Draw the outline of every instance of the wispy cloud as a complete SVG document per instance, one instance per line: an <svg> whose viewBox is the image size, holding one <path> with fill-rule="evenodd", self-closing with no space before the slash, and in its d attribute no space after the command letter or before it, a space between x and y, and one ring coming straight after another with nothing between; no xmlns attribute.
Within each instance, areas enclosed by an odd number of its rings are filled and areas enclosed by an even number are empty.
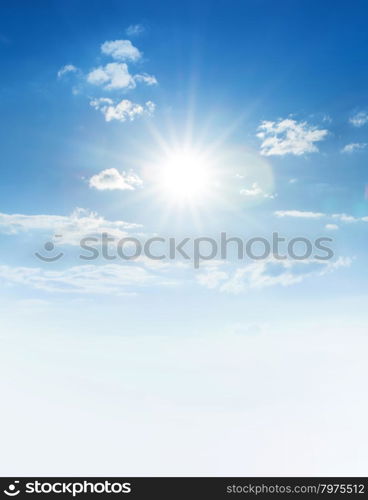
<svg viewBox="0 0 368 500"><path fill-rule="evenodd" d="M87 265L75 266L62 270L49 270L40 268L0 266L0 281L17 285L29 287L47 292L61 293L94 294L106 294L121 295L134 293L138 289L153 285L166 286L175 284L174 280L167 277L160 277L154 272L134 263L122 265L115 264L97 265Z"/></svg>
<svg viewBox="0 0 368 500"><path fill-rule="evenodd" d="M145 29L143 25L138 23L139 24L133 24L127 27L125 31L126 35L129 36L137 36L141 34L145 31Z"/></svg>
<svg viewBox="0 0 368 500"><path fill-rule="evenodd" d="M150 86L153 85L157 85L158 82L155 76L147 74L148 73L143 73L141 74L137 74L133 76L134 80L137 82L142 82Z"/></svg>
<svg viewBox="0 0 368 500"><path fill-rule="evenodd" d="M319 129L315 126L309 125L306 121L298 122L289 118L276 121L263 121L259 127L257 137L262 140L261 149L261 154L266 156L291 154L299 156L308 153L319 152L315 143L319 142L325 139L328 134L328 130L324 129Z"/></svg>
<svg viewBox="0 0 368 500"><path fill-rule="evenodd" d="M280 218L287 217L295 218L314 219L329 218L336 219L340 221L349 223L362 221L363 222L368 222L368 216L357 217L343 213L329 214L321 212L304 211L296 210L279 210L274 212L275 216Z"/></svg>
<svg viewBox="0 0 368 500"><path fill-rule="evenodd" d="M349 122L354 126L357 127L361 127L367 123L368 121L368 114L366 111L362 111L357 113L356 114L349 118Z"/></svg>
<svg viewBox="0 0 368 500"><path fill-rule="evenodd" d="M323 276L333 271L342 267L348 267L352 264L352 259L347 257L341 257L334 261L322 261L313 259L301 261L295 261L291 260L283 261L277 260L272 258L266 261L254 262L238 268L232 273L225 272L215 268L209 269L204 273L200 274L197 278L198 283L208 288L217 289L221 292L233 294L243 293L249 290L260 289L275 286L289 286L300 283L309 277L316 277Z"/></svg>
<svg viewBox="0 0 368 500"><path fill-rule="evenodd" d="M94 212L89 211L78 207L70 216L56 215L36 215L10 214L0 213L0 231L10 234L17 234L21 232L38 231L42 231L51 235L56 234L63 235L59 243L74 245L79 245L80 237L93 234L99 234L106 232L118 238L122 238L126 236L129 230L133 230L142 227L138 224L125 222L126 221L112 221L108 220Z"/></svg>
<svg viewBox="0 0 368 500"><path fill-rule="evenodd" d="M75 66L71 64L66 64L68 65L65 65L61 68L59 70L57 74L57 76L59 79L63 77L66 74L70 73L74 73L78 72L78 68Z"/></svg>
<svg viewBox="0 0 368 500"><path fill-rule="evenodd" d="M368 145L368 143L351 143L344 146L341 151L343 153L352 153L361 150L365 149Z"/></svg>
<svg viewBox="0 0 368 500"><path fill-rule="evenodd" d="M246 189L246 188L240 190L240 194L246 197L255 198L264 198L273 199L278 195L274 194L265 192L258 184L257 182L254 182L251 187L251 188Z"/></svg>
<svg viewBox="0 0 368 500"><path fill-rule="evenodd" d="M326 215L326 214L319 212L308 211L292 210L279 210L274 212L274 215L281 218L283 217L304 218L310 218L315 219L323 217L327 216Z"/></svg>
<svg viewBox="0 0 368 500"><path fill-rule="evenodd" d="M95 175L90 178L89 183L90 187L94 188L98 190L135 190L137 186L142 185L142 181L136 173L132 172L127 173L125 172L120 172L115 168L111 168L103 171Z"/></svg>
<svg viewBox="0 0 368 500"><path fill-rule="evenodd" d="M336 214L332 214L330 217L334 218L332 219L337 219L342 222L346 222L349 223L362 221L364 222L368 222L368 217L357 217L343 213L338 213Z"/></svg>
<svg viewBox="0 0 368 500"><path fill-rule="evenodd" d="M140 116L145 115L149 116L152 115L155 109L155 105L152 101L148 101L143 105L135 103L127 99L124 99L116 103L111 98L97 98L90 101L90 105L96 109L101 111L104 116L106 121L109 122L113 120L117 120L123 122L127 120L131 121Z"/></svg>

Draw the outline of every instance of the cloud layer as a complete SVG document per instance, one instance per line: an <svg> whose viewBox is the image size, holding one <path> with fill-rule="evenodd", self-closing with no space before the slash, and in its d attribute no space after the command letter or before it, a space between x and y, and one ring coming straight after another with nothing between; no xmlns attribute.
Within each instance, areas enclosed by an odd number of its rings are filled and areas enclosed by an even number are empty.
<svg viewBox="0 0 368 500"><path fill-rule="evenodd" d="M222 271L216 268L209 268L206 272L199 275L197 279L200 284L208 288L217 289L221 292L237 294L256 289L260 289L275 286L290 286L299 283L312 276L322 276L339 268L344 267L350 267L353 259L341 257L334 261L324 261L312 259L300 261L288 260L281 261L273 258L263 261L253 262L247 265L239 267L232 273Z"/></svg>
<svg viewBox="0 0 368 500"><path fill-rule="evenodd" d="M36 215L8 214L0 213L0 230L5 233L10 234L16 234L21 232L34 231L42 231L51 234L59 234L63 236L59 243L74 245L79 245L80 239L86 235L99 234L106 232L117 238L122 238L128 235L128 230L136 229L142 227L138 224L130 223L123 221L109 221L96 213L78 207L70 216L50 215Z"/></svg>
<svg viewBox="0 0 368 500"><path fill-rule="evenodd" d="M133 289L155 285L165 286L175 283L166 277L162 278L155 273L148 270L138 265L129 265L107 264L105 265L86 265L70 267L64 270L51 270L29 267L20 267L0 266L0 281L17 285L29 287L47 292L62 293L93 294L112 294L116 295L131 294Z"/></svg>

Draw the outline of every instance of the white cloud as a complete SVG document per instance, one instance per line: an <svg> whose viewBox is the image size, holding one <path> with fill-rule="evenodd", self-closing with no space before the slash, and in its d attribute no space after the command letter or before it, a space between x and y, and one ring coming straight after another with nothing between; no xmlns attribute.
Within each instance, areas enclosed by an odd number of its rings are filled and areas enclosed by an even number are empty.
<svg viewBox="0 0 368 500"><path fill-rule="evenodd" d="M116 61L90 69L83 77L83 83L86 82L94 86L101 87L108 91L113 91L122 90L127 91L136 88L138 84L143 84L149 86L157 85L158 82L155 76L144 72L142 73L132 74L126 62L139 60L142 56L141 52L128 40L105 41L101 46L101 50L103 54L110 56ZM150 100L143 104L136 104L131 101L126 99L118 101L104 97L94 97L93 94L90 98L90 104L96 109L101 110L105 117L106 121L116 120L120 121L133 120L136 116L144 114L152 114L155 108L155 104ZM58 73L58 79L67 73L74 72L82 73L79 69L74 66L69 64L61 68ZM80 94L84 89L81 83L71 89L74 94ZM138 25L134 28L138 30Z"/></svg>
<svg viewBox="0 0 368 500"><path fill-rule="evenodd" d="M134 190L138 186L142 185L142 180L133 172L128 173L124 172L120 173L116 168L111 168L103 171L98 174L91 177L89 181L89 186L98 190Z"/></svg>
<svg viewBox="0 0 368 500"><path fill-rule="evenodd" d="M107 220L95 213L78 207L70 216L52 215L36 215L8 214L0 213L0 230L9 234L17 234L21 232L34 231L43 231L48 233L61 235L63 237L59 240L61 244L79 245L80 238L87 235L98 234L105 232L117 238L122 238L128 235L128 230L140 228L140 225L123 221L111 221Z"/></svg>
<svg viewBox="0 0 368 500"><path fill-rule="evenodd" d="M349 118L349 122L356 127L360 127L364 125L368 122L368 113L364 111L362 111L355 114L355 115Z"/></svg>
<svg viewBox="0 0 368 500"><path fill-rule="evenodd" d="M318 212L307 211L291 210L280 210L274 212L274 215L281 218L284 217L305 218L310 218L314 219L324 217L326 216L326 214Z"/></svg>
<svg viewBox="0 0 368 500"><path fill-rule="evenodd" d="M290 260L282 261L272 258L265 261L253 262L244 266L237 268L231 276L216 269L209 269L197 277L198 283L209 288L217 288L219 291L234 294L239 294L254 289L260 289L275 286L290 286L299 283L312 276L316 277L325 275L341 267L349 267L352 262L351 258L341 257L334 261L323 261L312 259L301 261Z"/></svg>
<svg viewBox="0 0 368 500"><path fill-rule="evenodd" d="M91 100L90 103L90 105L96 109L101 109L102 106L113 105L114 105L114 100L108 97L99 97L101 98L96 98Z"/></svg>
<svg viewBox="0 0 368 500"><path fill-rule="evenodd" d="M349 223L362 221L363 222L368 222L368 216L358 217L342 213L330 214L318 212L305 211L293 210L282 210L280 211L275 211L274 215L281 218L286 217L300 218L313 219L327 218L338 219L339 221Z"/></svg>
<svg viewBox="0 0 368 500"><path fill-rule="evenodd" d="M135 61L139 60L142 56L141 52L128 40L116 40L114 41L105 41L101 46L101 52L107 55L109 55L114 59L121 61Z"/></svg>
<svg viewBox="0 0 368 500"><path fill-rule="evenodd" d="M156 104L155 103L151 101L147 101L145 104L146 109L146 113L149 113L147 114L152 115L154 112L156 108Z"/></svg>
<svg viewBox="0 0 368 500"><path fill-rule="evenodd" d="M65 65L61 68L60 69L57 74L58 78L60 78L64 76L65 74L70 73L74 73L78 71L78 68L75 66L71 64L66 64L68 65Z"/></svg>
<svg viewBox="0 0 368 500"><path fill-rule="evenodd" d="M263 198L273 199L277 196L274 194L268 193L263 190L258 184L257 182L254 182L251 188L247 189L242 189L240 190L240 194L247 197L258 198L260 197Z"/></svg>
<svg viewBox="0 0 368 500"><path fill-rule="evenodd" d="M135 87L136 85L134 77L130 73L126 63L117 63L110 63L103 67L101 66L88 73L87 80L90 84L101 86L108 90L121 89L130 89Z"/></svg>
<svg viewBox="0 0 368 500"><path fill-rule="evenodd" d="M133 77L136 82L141 82L145 83L150 86L152 85L156 85L158 83L156 78L155 76L144 73L142 74L138 74Z"/></svg>
<svg viewBox="0 0 368 500"><path fill-rule="evenodd" d="M339 226L335 224L326 224L325 227L327 230L335 231L333 230L338 230L339 228Z"/></svg>
<svg viewBox="0 0 368 500"><path fill-rule="evenodd" d="M367 147L368 143L351 143L344 146L341 151L343 153L352 153L356 151L364 149Z"/></svg>
<svg viewBox="0 0 368 500"><path fill-rule="evenodd" d="M90 105L96 109L101 111L104 116L106 121L109 122L113 120L117 120L123 122L127 120L133 121L136 117L144 115L152 115L155 109L155 105L152 101L148 101L143 105L135 103L125 98L116 104L115 104L113 100L109 98L97 98L90 101Z"/></svg>
<svg viewBox="0 0 368 500"><path fill-rule="evenodd" d="M282 119L277 122L271 121L263 121L257 130L261 131L256 135L262 140L261 149L261 154L267 156L293 154L298 156L307 153L318 152L318 148L314 143L324 140L328 133L327 129L319 129L315 126L309 125L306 121L302 122L298 122L292 119Z"/></svg>
<svg viewBox="0 0 368 500"><path fill-rule="evenodd" d="M294 184L298 182L298 179L296 178L292 178L290 179L289 180L289 184Z"/></svg>
<svg viewBox="0 0 368 500"><path fill-rule="evenodd" d="M127 36L137 36L144 32L145 30L144 26L141 24L133 24L135 25L131 25L126 28L125 32Z"/></svg>
<svg viewBox="0 0 368 500"><path fill-rule="evenodd" d="M334 214L331 216L332 218L340 220L342 222L348 222L346 223L356 222L360 220L364 220L364 218L359 218L349 215L342 213L338 214Z"/></svg>
<svg viewBox="0 0 368 500"><path fill-rule="evenodd" d="M87 74L87 79L88 83L99 86L103 86L106 90L127 89L132 89L136 87L136 82L143 83L150 86L158 84L157 79L152 75L144 74L131 75L126 63L119 63L113 62L106 65L95 68Z"/></svg>

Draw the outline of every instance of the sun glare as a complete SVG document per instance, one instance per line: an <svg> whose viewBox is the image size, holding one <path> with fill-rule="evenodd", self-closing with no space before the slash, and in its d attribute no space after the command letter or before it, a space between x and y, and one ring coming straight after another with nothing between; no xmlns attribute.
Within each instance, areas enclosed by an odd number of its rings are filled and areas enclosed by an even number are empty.
<svg viewBox="0 0 368 500"><path fill-rule="evenodd" d="M189 203L200 202L207 198L211 190L211 185L213 181L211 169L211 165L203 153L189 149L171 151L160 165L157 180L158 188L162 195L174 202L179 203Z"/></svg>

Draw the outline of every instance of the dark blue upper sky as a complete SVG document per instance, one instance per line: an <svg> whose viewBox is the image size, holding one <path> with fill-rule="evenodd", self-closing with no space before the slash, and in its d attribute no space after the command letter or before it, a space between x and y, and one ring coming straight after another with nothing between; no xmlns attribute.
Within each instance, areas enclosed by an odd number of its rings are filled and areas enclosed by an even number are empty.
<svg viewBox="0 0 368 500"><path fill-rule="evenodd" d="M245 113L248 119L236 133L244 140L261 120L282 117L292 114L302 118L323 113L333 115L335 139L340 137L340 127L354 110L364 109L367 104L368 68L365 62L368 32L366 28L368 6L366 2L354 1L348 5L341 1L289 1L277 2L264 0L244 1L129 2L109 1L86 1L2 2L2 14L0 18L0 37L1 71L0 106L2 162L6 163L3 198L9 188L6 179L11 183L21 173L24 180L37 179L39 169L50 168L56 177L61 153L74 127L84 125L86 119L93 130L98 125L98 117L80 100L70 98L70 89L56 80L55 75L61 66L68 63L84 68L96 65L99 47L104 40L124 38L124 30L129 24L142 23L147 29L137 42L145 57L145 71L157 75L160 84L154 95L160 111L164 105L174 107L176 113L185 112L190 93L195 93L196 110L201 118L213 111L215 121L221 126ZM51 167L48 147L55 152ZM351 129L343 132L348 141Z"/></svg>

